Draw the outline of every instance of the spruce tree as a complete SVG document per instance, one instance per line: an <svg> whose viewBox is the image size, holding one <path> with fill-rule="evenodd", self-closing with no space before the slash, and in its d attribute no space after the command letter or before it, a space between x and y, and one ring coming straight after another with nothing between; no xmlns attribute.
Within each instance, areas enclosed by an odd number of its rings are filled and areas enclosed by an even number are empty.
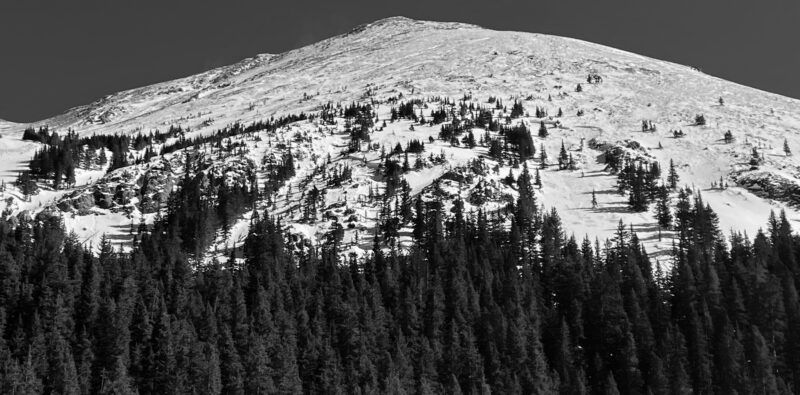
<svg viewBox="0 0 800 395"><path fill-rule="evenodd" d="M674 163L672 159L670 159L670 164L668 176L667 181L668 182L669 188L673 190L677 188L677 185L679 181L679 177L676 170Z"/></svg>
<svg viewBox="0 0 800 395"><path fill-rule="evenodd" d="M424 239L426 232L426 216L424 203L421 196L417 196L415 203L415 213L413 231L413 236L416 241L421 243Z"/></svg>
<svg viewBox="0 0 800 395"><path fill-rule="evenodd" d="M658 189L658 193L656 207L656 219L660 228L666 229L670 229L672 225L672 214L670 206L669 191L665 185L661 185Z"/></svg>
<svg viewBox="0 0 800 395"><path fill-rule="evenodd" d="M540 149L540 168L542 169L546 169L547 167L547 154L546 152L543 144L541 144Z"/></svg>
<svg viewBox="0 0 800 395"><path fill-rule="evenodd" d="M535 175L535 179L534 183L540 190L542 187L542 180L540 174L539 168L537 168L536 171Z"/></svg>
<svg viewBox="0 0 800 395"><path fill-rule="evenodd" d="M563 140L562 139L561 146L559 156L558 158L559 162L559 170L563 170L568 168L570 162L569 160L569 156L567 153Z"/></svg>
<svg viewBox="0 0 800 395"><path fill-rule="evenodd" d="M521 101L515 100L515 101L512 107L511 114L510 113L511 118L517 118L523 115L524 115L524 108Z"/></svg>
<svg viewBox="0 0 800 395"><path fill-rule="evenodd" d="M547 128L543 120L542 122L541 120L540 125L538 132L538 136L541 138L545 138L548 137L549 133Z"/></svg>

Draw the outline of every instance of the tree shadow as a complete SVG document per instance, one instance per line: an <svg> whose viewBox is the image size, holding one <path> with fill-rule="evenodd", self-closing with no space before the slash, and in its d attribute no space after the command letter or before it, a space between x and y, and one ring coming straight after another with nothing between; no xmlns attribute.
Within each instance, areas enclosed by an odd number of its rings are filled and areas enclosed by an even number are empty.
<svg viewBox="0 0 800 395"><path fill-rule="evenodd" d="M603 190L595 190L594 192L595 194L604 195L608 195L615 194L619 195L619 192L615 189L607 189ZM593 191L586 191L588 192L584 192L581 194L587 195L591 195Z"/></svg>
<svg viewBox="0 0 800 395"><path fill-rule="evenodd" d="M628 206L612 206L609 207L586 208L585 210L590 211L597 213L615 213L619 214L624 213L632 213Z"/></svg>
<svg viewBox="0 0 800 395"><path fill-rule="evenodd" d="M650 252L648 252L648 256L651 260L654 258L659 258L663 257L672 256L672 251L668 249L664 250L662 250Z"/></svg>
<svg viewBox="0 0 800 395"><path fill-rule="evenodd" d="M594 174L588 173L586 174L581 178L605 177L604 176L610 177L611 175L605 172L601 171L595 171Z"/></svg>
<svg viewBox="0 0 800 395"><path fill-rule="evenodd" d="M633 225L633 231L638 233L651 232L658 232L659 228L659 226L657 222L653 222L653 223L642 224L638 225ZM668 231L662 229L662 235L665 235Z"/></svg>
<svg viewBox="0 0 800 395"><path fill-rule="evenodd" d="M643 242L648 241L653 241L657 240L662 242L674 239L675 234L674 236L673 232L669 232L669 233L662 231L661 236L661 240L659 240L659 236L657 231L655 232L650 234L644 237L639 237L639 240Z"/></svg>
<svg viewBox="0 0 800 395"><path fill-rule="evenodd" d="M133 233L131 233L131 226L128 222L128 224L124 224L112 225L111 228L112 230L104 234L105 239L109 241L113 244L120 245L125 245L130 246L138 230L138 224L134 224L133 229Z"/></svg>

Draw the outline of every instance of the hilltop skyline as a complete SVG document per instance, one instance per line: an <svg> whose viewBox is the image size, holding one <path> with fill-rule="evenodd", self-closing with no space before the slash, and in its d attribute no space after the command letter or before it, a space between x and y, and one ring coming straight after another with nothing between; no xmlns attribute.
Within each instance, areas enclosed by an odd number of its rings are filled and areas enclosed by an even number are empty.
<svg viewBox="0 0 800 395"><path fill-rule="evenodd" d="M790 22L800 14L800 4L775 1L753 5L730 4L715 0L689 6L688 2L653 5L626 4L622 1L583 4L579 1L518 5L502 1L492 8L476 2L459 3L459 8L444 1L417 7L415 2L392 5L325 3L299 1L279 7L245 2L235 2L222 10L207 2L187 2L180 0L163 6L149 0L129 6L104 2L82 2L79 6L49 5L39 1L0 6L0 47L5 59L0 65L0 119L24 123L38 121L118 91L190 75L263 53L280 53L349 31L357 25L392 16L401 15L416 19L473 23L490 29L532 32L577 38L664 60L696 67L706 73L756 88L793 97L800 97L800 83L790 78L800 65L800 53L785 50L800 30Z"/></svg>

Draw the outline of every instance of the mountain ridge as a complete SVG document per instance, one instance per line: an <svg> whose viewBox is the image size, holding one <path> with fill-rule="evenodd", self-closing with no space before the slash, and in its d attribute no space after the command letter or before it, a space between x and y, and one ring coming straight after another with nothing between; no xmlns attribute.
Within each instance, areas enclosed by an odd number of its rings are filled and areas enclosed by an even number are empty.
<svg viewBox="0 0 800 395"><path fill-rule="evenodd" d="M332 157L330 165L347 167L353 172L351 196L366 196L385 186L383 157L361 140L354 152L344 153L353 119L337 112L356 103L369 104L375 119L392 123L367 126L371 146L387 148L423 141L427 152L410 155L423 163L420 169L407 171L411 194L429 196L439 181L472 180L463 190L482 202L487 194L495 208L518 191L501 180L506 174L520 175L513 159L492 159L485 141L471 150L440 136L446 125L474 121L479 108L485 108L508 126L523 126L535 135L539 123L551 129L551 137L533 137L535 149L556 153L563 143L577 162L572 171L552 171L539 154L525 161L531 169L542 166L543 187L537 194L543 206L557 208L572 231L610 238L619 220L636 225L645 234L655 235L652 212L628 212L625 195L615 194L617 178L604 161L605 151L612 149L665 165L674 159L684 184L704 193L705 200L720 210L720 228L756 231L771 210L788 209L790 221L800 221L800 214L792 208L800 166L796 158L781 153L782 139L787 138L790 146L800 146L798 100L732 83L688 67L580 40L532 33L496 31L461 23L417 21L397 16L356 27L350 32L279 54L264 54L191 76L119 92L31 125L12 125L9 130L46 126L62 135L71 128L80 136L125 134L131 136L180 129L180 136L147 146L157 158L118 169L95 165L79 168L74 188L51 190L47 182L31 202L23 200L18 190L7 209L13 214L59 206L68 225L89 241L105 233L119 233L120 222L151 222L158 205L142 193L140 184L171 185L180 179L182 157L198 147L173 150L159 158L158 152L171 144L211 136L234 125L253 125L292 114L309 117L256 132L260 141L279 141L285 148L265 147L240 135L227 141L248 148L247 162L216 153L240 175L258 168L257 163L279 161L288 152L297 156L297 178L312 179L312 183L291 179L276 192L286 201L273 209L286 217L286 225L307 240L317 240L329 231L330 222L308 223L295 207L313 185L329 193L323 205L335 216L336 205L345 204L367 212L345 234L357 253L369 248L358 244L356 233L375 229L377 212L348 200L348 188L326 186L320 158ZM5 140L8 166L0 171L7 183L12 183L37 150L37 144L26 141L24 146ZM218 240L215 249L237 244L249 220L246 215L233 225L232 235ZM671 238L661 240L660 233L645 244L653 252L669 251ZM500 172L475 175L468 167L475 161L485 161ZM402 103L412 103L415 119L392 116ZM451 185L444 200L448 205L459 198L462 188ZM417 116L430 120L439 108L447 113L445 121L419 123ZM756 171L747 163L751 149L763 156ZM591 191L600 191L599 210L589 206ZM728 129L737 136L733 144L719 143ZM507 108L519 101L523 110L512 119ZM502 140L501 133L478 128L474 132ZM129 162L139 161L145 149L130 150ZM224 175L227 169L211 166L203 171ZM658 124L658 130L642 131L642 122ZM733 184L730 189L705 188L713 184ZM702 113L707 124L694 124ZM338 108L332 118L319 117ZM473 109L459 111L459 102ZM468 208L477 210L481 205L468 203ZM671 134L686 130L685 138Z"/></svg>
<svg viewBox="0 0 800 395"><path fill-rule="evenodd" d="M400 17L288 53L256 58L182 79L114 94L35 129L0 136L0 393L310 393L542 394L793 393L800 389L800 303L797 296L800 285L800 158L791 153L800 146L800 117L796 103L703 75L691 69L560 38L468 28L434 30Z"/></svg>
<svg viewBox="0 0 800 395"><path fill-rule="evenodd" d="M168 93L170 85L183 84L179 91L187 93L170 103L165 103L164 107L177 106L188 100L192 100L192 93L206 92L214 88L215 83L224 85L225 79L254 69L265 68L268 72L271 65L283 59L300 56L307 52L324 51L331 45L337 44L341 47L357 46L358 41L350 43L361 34L370 34L375 39L371 42L381 41L396 42L398 36L418 34L424 30L455 30L470 31L474 36L483 34L485 39L490 39L494 36L506 34L513 37L526 37L541 45L554 45L578 47L589 46L595 50L650 62L654 61L667 69L678 66L680 72L686 68L703 76L720 81L731 82L715 77L706 75L688 66L661 60L657 60L615 48L577 39L533 33L495 31L474 25L452 22L437 22L419 21L403 17L391 17L357 27L347 33L296 49L287 51L277 55L263 54L244 59L234 64L213 69L194 75L131 89L107 95L89 104L72 108L61 114L28 124L35 126L48 124L80 131L115 117L120 118L120 111L125 110L124 106L118 106L119 98L156 90ZM794 99L763 91L758 91L790 100L795 104L800 103ZM146 122L142 122L144 127L154 127Z"/></svg>

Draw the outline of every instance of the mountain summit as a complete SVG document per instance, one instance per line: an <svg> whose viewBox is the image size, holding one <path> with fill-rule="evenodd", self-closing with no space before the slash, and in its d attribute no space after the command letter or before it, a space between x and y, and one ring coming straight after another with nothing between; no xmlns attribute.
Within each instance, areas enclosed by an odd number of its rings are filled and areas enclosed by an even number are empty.
<svg viewBox="0 0 800 395"><path fill-rule="evenodd" d="M260 194L246 199L251 207L270 210L300 239L312 244L340 225L348 251L360 254L371 247L371 236L384 220L386 206L376 196L395 196L404 187L406 198L441 202L449 210L456 201L468 212L489 211L500 214L521 193L515 181L526 168L540 179L534 192L538 204L558 210L567 231L601 238L612 237L620 220L645 236L647 249L668 255L674 234L657 224L656 188L674 172L667 200L674 201L683 186L717 212L720 229L756 230L773 209L786 209L791 221L797 221L798 160L789 153L800 144L800 102L703 74L696 69L574 39L531 33L495 31L467 24L420 21L396 16L360 26L345 34L281 54L264 54L193 76L116 93L32 125L25 141L17 141L23 125L0 126L8 165L3 172L7 183L14 182L36 152L59 142L49 135L74 132L69 150L76 159L58 168L47 165L41 153L31 165L32 185L10 187L5 205L7 215L33 214L44 210L62 216L68 226L87 242L115 234L123 247L133 225L152 223L188 173L204 175L216 190L257 188ZM196 252L222 251L242 244L251 212L237 207L215 224ZM399 246L412 246L407 216L395 228ZM639 192L632 191L637 165L653 173ZM278 183L271 178L290 156L293 168Z"/></svg>
<svg viewBox="0 0 800 395"><path fill-rule="evenodd" d="M628 78L613 81L623 96L639 96L644 100L656 102L659 97L672 98L687 89L713 101L732 85L687 67L655 60L607 47L572 39L538 34L494 31L467 24L417 21L401 17L394 17L361 26L348 33L278 55L262 55L193 76L109 95L89 105L76 108L62 115L38 123L67 128L87 133L116 128L119 132L138 127L146 128L156 127L173 113L189 113L198 110L207 111L216 117L228 117L231 112L241 110L245 119L251 102L261 102L260 114L280 111L295 92L320 93L316 98L305 103L309 109L328 100L347 99L346 87L351 90L369 84L424 89L423 94L438 95L457 95L466 91L492 93L520 93L533 89L541 89L547 75L555 80L574 73L580 75L590 72L619 74ZM736 94L759 95L768 101L764 104L776 110L797 104L793 100L736 86Z"/></svg>

